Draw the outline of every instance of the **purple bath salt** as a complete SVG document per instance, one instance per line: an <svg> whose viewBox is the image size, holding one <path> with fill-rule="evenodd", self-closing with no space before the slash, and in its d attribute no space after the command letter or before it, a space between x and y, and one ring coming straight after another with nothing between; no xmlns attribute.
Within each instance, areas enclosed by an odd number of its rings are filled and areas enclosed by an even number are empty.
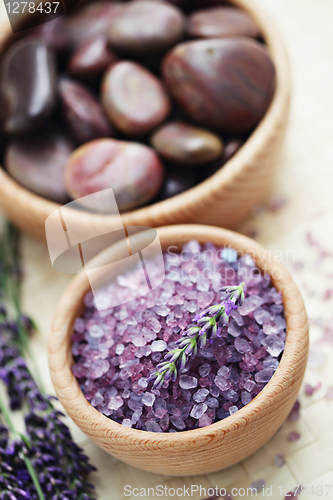
<svg viewBox="0 0 333 500"><path fill-rule="evenodd" d="M201 388L203 389L199 389L196 393L194 393L192 397L194 402L196 403L200 403L204 402L206 398L209 393L209 390L207 389Z"/></svg>
<svg viewBox="0 0 333 500"><path fill-rule="evenodd" d="M182 389L192 389L196 388L198 383L198 379L196 377L192 377L187 375L181 375L179 380L179 384Z"/></svg>
<svg viewBox="0 0 333 500"><path fill-rule="evenodd" d="M190 414L190 416L194 418L195 419L199 419L206 411L208 407L207 406L205 403L200 403L202 404L194 405Z"/></svg>
<svg viewBox="0 0 333 500"><path fill-rule="evenodd" d="M142 402L145 406L152 407L154 403L155 399L156 396L154 394L147 392L145 392L142 397Z"/></svg>
<svg viewBox="0 0 333 500"><path fill-rule="evenodd" d="M209 243L202 246L195 240L184 245L182 254L164 253L165 272L166 278L162 281L157 260L150 263L150 279L162 283L146 295L136 297L138 290L146 290L142 268L134 267L98 292L99 301L108 305L109 309L97 311L91 292L85 297L86 310L75 321L72 341L73 373L88 401L109 418L127 427L152 432L179 432L204 427L234 414L250 403L272 377L278 366L285 345L286 329L281 296L270 282L269 277L261 275L250 255L239 256L235 250L218 248ZM244 303L235 308L230 307L230 319L228 324L219 326L215 337L207 341L204 347L199 347L195 357L187 356L185 365L179 368L174 381L170 374L158 388L153 386L152 376L168 353L178 348L176 342L186 336L188 328L197 326L193 319L212 305L220 304L224 299L221 287L237 286L244 281ZM126 303L113 307L113 297L126 298Z"/></svg>

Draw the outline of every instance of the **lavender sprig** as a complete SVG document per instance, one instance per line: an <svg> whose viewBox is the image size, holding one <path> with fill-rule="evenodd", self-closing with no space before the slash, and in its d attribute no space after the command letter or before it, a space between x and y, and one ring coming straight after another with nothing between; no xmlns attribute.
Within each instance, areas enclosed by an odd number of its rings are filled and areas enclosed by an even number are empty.
<svg viewBox="0 0 333 500"><path fill-rule="evenodd" d="M62 414L53 407L52 398L45 395L39 388L29 370L23 356L28 345L28 335L32 322L21 315L20 296L21 273L19 264L18 241L18 232L9 225L0 242L0 377L6 386L11 408L19 409L26 403L28 407L28 413L25 417L26 435L16 435L15 446L17 450L23 447L26 452L21 461L10 462L6 451L0 456L0 485L3 480L9 493L0 494L0 500L30 499L75 500L92 500L91 486L86 480L87 474L94 469L80 448L72 441L69 429L61 420ZM20 475L25 479L21 488L12 478ZM7 306L14 315L13 321L7 311ZM24 498L19 490L30 493ZM2 403L2 414L7 412ZM3 468L12 472L10 477ZM9 429L11 439L13 432ZM12 248L12 254L8 255Z"/></svg>
<svg viewBox="0 0 333 500"><path fill-rule="evenodd" d="M0 474L0 479L5 489L0 492L0 500L10 499L11 500L19 500L23 499L28 500L46 500L44 495L34 468L30 459L30 443L28 438L21 433L17 432L8 413L4 403L0 396L0 410L8 428L1 426L2 435L5 439L5 449L2 449L0 455L1 459Z"/></svg>
<svg viewBox="0 0 333 500"><path fill-rule="evenodd" d="M154 382L152 387L159 388L168 380L176 381L178 375L178 371L184 368L187 362L187 358L196 356L198 348L203 348L206 344L207 340L213 340L229 322L229 317L233 309L236 309L244 301L244 289L245 283L243 282L237 286L222 287L219 291L223 293L223 300L218 304L209 307L194 317L193 322L198 324L196 326L192 326L183 333L183 338L179 339L176 343L178 347L168 352L165 356L162 362L157 365L157 371L150 376L149 380Z"/></svg>

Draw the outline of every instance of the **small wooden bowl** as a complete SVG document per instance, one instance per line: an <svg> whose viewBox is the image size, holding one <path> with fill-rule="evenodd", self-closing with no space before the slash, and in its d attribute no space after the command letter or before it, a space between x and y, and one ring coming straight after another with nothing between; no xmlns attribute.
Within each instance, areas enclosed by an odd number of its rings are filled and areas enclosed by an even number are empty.
<svg viewBox="0 0 333 500"><path fill-rule="evenodd" d="M217 245L229 245L241 252L250 252L260 269L270 274L273 283L282 294L287 325L287 336L285 348L280 364L273 377L254 400L236 413L221 421L203 428L175 433L153 433L128 428L113 421L96 410L86 399L72 373L71 337L74 320L82 312L84 295L90 288L87 278L83 273L76 276L62 297L55 316L49 343L49 365L52 379L56 392L66 411L82 431L106 451L121 460L138 468L152 472L177 476L194 475L208 473L228 467L240 461L257 450L272 437L286 419L297 397L306 366L308 347L308 328L306 312L299 292L290 275L282 265L274 260L262 246L250 239L234 232L209 226L191 225L178 225L157 229L163 249L175 244L180 250L184 243L194 238L203 243L209 241ZM108 254L117 250L111 246L104 255ZM104 261L98 256L99 262Z"/></svg>
<svg viewBox="0 0 333 500"><path fill-rule="evenodd" d="M186 223L199 223L216 225L222 227L232 228L246 218L254 206L268 196L274 180L280 151L285 133L289 111L290 99L290 78L288 61L282 41L274 26L253 0L231 0L235 5L249 12L257 23L267 44L276 67L277 74L275 95L266 114L250 137L236 155L211 177L198 185L179 195L143 208L121 214L124 226L137 225L155 227L169 224ZM60 207L60 205L38 196L21 186L0 167L0 206L7 214L9 218L23 230L40 239L45 240L45 221L52 212ZM99 228L109 227L110 216L91 214L72 210L72 220L76 227L89 227L93 225ZM6 26L0 33L0 48L8 42L10 29Z"/></svg>

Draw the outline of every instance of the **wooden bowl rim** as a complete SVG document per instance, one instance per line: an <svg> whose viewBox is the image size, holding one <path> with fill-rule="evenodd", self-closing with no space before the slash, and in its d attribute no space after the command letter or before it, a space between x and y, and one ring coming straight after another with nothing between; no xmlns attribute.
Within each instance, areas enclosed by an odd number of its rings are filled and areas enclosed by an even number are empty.
<svg viewBox="0 0 333 500"><path fill-rule="evenodd" d="M75 408L75 414L79 414L92 425L93 433L108 439L114 439L119 444L129 446L139 442L147 449L159 443L159 448L168 448L191 441L194 446L198 448L211 439L242 428L256 421L273 405L277 404L277 400L282 398L284 388L290 384L289 379L296 370L299 363L299 352L307 352L308 345L307 320L304 304L297 288L289 273L283 265L275 260L266 249L252 239L229 230L204 225L178 225L157 228L161 243L174 239L176 244L182 245L186 241L196 239L200 242L211 241L216 244L230 246L241 252L250 252L260 269L269 272L273 283L282 294L287 326L287 339L283 355L278 368L271 379L256 397L239 411L223 420L202 428L174 433L156 433L129 428L115 422L98 411L87 401L69 366L70 339L77 306L77 299L82 302L88 281L83 272L78 274L72 281L62 297L55 315L49 342L49 364L52 380L57 393L65 408L71 417L71 409ZM271 275L272 269L277 269L282 277L276 279ZM70 401L70 408L66 402Z"/></svg>
<svg viewBox="0 0 333 500"><path fill-rule="evenodd" d="M284 108L285 97L290 95L290 74L288 58L281 38L274 24L254 0L229 0L235 5L249 13L257 23L262 33L276 68L276 88L271 104L263 117L255 129L236 154L213 175L195 186L173 197L132 211L120 213L124 223L143 220L148 221L152 218L152 209L156 210L160 215L167 214L176 218L177 212L184 210L188 212L194 204L201 204L204 211L206 198L211 196L212 192L226 188L242 171L249 158L254 156L257 152L262 150L280 122L281 113ZM27 206L31 205L35 206L35 212L40 212L46 218L54 211L60 208L60 204L39 196L18 183L0 166L0 191L15 193L25 202ZM68 213L68 217L78 222L89 224L96 222L112 221L113 216L97 214L73 209L72 214Z"/></svg>

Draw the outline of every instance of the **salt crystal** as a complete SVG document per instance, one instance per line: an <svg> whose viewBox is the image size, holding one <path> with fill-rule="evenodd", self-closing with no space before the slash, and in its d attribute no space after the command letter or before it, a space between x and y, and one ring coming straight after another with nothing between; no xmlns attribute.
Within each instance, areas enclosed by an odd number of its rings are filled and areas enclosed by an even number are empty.
<svg viewBox="0 0 333 500"><path fill-rule="evenodd" d="M239 397L238 393L234 390L233 389L229 389L223 394L226 400L234 402L237 402L239 398Z"/></svg>
<svg viewBox="0 0 333 500"><path fill-rule="evenodd" d="M214 380L215 385L222 391L225 391L231 388L232 385L230 381L219 375L217 375Z"/></svg>
<svg viewBox="0 0 333 500"><path fill-rule="evenodd" d="M142 414L142 410L139 409L134 411L132 416L131 419L132 425L135 425L139 420Z"/></svg>
<svg viewBox="0 0 333 500"><path fill-rule="evenodd" d="M333 399L333 387L328 387L326 394L326 399L331 400Z"/></svg>
<svg viewBox="0 0 333 500"><path fill-rule="evenodd" d="M209 290L210 286L210 281L206 279L201 275L200 275L197 281L197 290L201 292L206 292Z"/></svg>
<svg viewBox="0 0 333 500"><path fill-rule="evenodd" d="M107 407L112 410L116 410L120 408L123 404L124 403L122 398L119 396L114 396L110 397Z"/></svg>
<svg viewBox="0 0 333 500"><path fill-rule="evenodd" d="M144 377L141 377L138 381L138 386L140 389L144 389L147 388L148 384L148 379Z"/></svg>
<svg viewBox="0 0 333 500"><path fill-rule="evenodd" d="M182 389L189 389L196 388L198 384L198 382L197 378L186 375L181 375L179 380L179 384Z"/></svg>
<svg viewBox="0 0 333 500"><path fill-rule="evenodd" d="M231 415L237 412L238 411L238 407L234 405L235 406L231 406L229 409L229 414Z"/></svg>
<svg viewBox="0 0 333 500"><path fill-rule="evenodd" d="M181 254L181 257L185 256L187 251L188 252L193 254L197 254L200 253L201 249L200 243L196 240L190 240L190 241L184 244L183 246L183 250Z"/></svg>
<svg viewBox="0 0 333 500"><path fill-rule="evenodd" d="M241 394L241 400L243 405L246 405L252 401L252 398L250 393L246 391L242 391Z"/></svg>
<svg viewBox="0 0 333 500"><path fill-rule="evenodd" d="M279 365L279 361L275 358L269 357L263 360L263 366L266 368L273 368L275 371Z"/></svg>
<svg viewBox="0 0 333 500"><path fill-rule="evenodd" d="M263 490L266 484L266 482L264 479L260 479L251 483L249 487L251 492L251 490L255 490L256 492L256 494Z"/></svg>
<svg viewBox="0 0 333 500"><path fill-rule="evenodd" d="M91 363L90 362L89 370L89 374L93 379L97 379L103 376L109 370L110 364L108 360L97 360Z"/></svg>
<svg viewBox="0 0 333 500"><path fill-rule="evenodd" d="M122 421L122 425L130 428L132 427L132 421L129 419L125 419Z"/></svg>
<svg viewBox="0 0 333 500"><path fill-rule="evenodd" d="M207 406L205 403L201 403L197 405L194 405L191 411L190 416L198 420L206 411L208 407Z"/></svg>
<svg viewBox="0 0 333 500"><path fill-rule="evenodd" d="M283 455L278 455L278 454L274 456L274 465L279 468L284 467L282 466L286 464L285 459Z"/></svg>
<svg viewBox="0 0 333 500"><path fill-rule="evenodd" d="M206 292L200 292L197 297L197 299L198 307L202 310L207 308L207 307L211 305L214 299L215 295L213 292L208 291Z"/></svg>
<svg viewBox="0 0 333 500"><path fill-rule="evenodd" d="M160 361L162 356L160 352L153 352L151 356L151 360L156 364Z"/></svg>
<svg viewBox="0 0 333 500"><path fill-rule="evenodd" d="M251 351L251 346L249 342L247 340L237 337L236 339L235 337L234 345L236 349L238 352L243 353Z"/></svg>
<svg viewBox="0 0 333 500"><path fill-rule="evenodd" d="M271 368L267 368L260 371L255 374L255 378L256 382L261 383L266 383L270 380L273 375L275 371L275 370Z"/></svg>
<svg viewBox="0 0 333 500"><path fill-rule="evenodd" d="M104 331L102 327L96 324L93 324L89 329L89 335L94 338L99 338L103 336L104 335Z"/></svg>
<svg viewBox="0 0 333 500"><path fill-rule="evenodd" d="M154 341L151 345L151 348L153 352L163 352L166 348L167 345L165 341L161 340L156 340L158 341Z"/></svg>
<svg viewBox="0 0 333 500"><path fill-rule="evenodd" d="M180 430L184 430L186 426L184 422L181 418L178 417L178 418L172 416L170 419L171 423L178 429Z"/></svg>
<svg viewBox="0 0 333 500"><path fill-rule="evenodd" d="M230 414L229 415L229 410L225 410L224 408L221 408L218 410L217 417L221 420L229 416Z"/></svg>
<svg viewBox="0 0 333 500"><path fill-rule="evenodd" d="M242 305L238 307L238 311L242 316L246 316L252 312L263 304L264 300L261 296L252 295L250 296L245 298L245 299Z"/></svg>
<svg viewBox="0 0 333 500"><path fill-rule="evenodd" d="M205 399L205 402L209 408L218 408L219 406L219 401L215 397L209 396Z"/></svg>
<svg viewBox="0 0 333 500"><path fill-rule="evenodd" d="M199 373L201 377L205 377L208 376L211 370L211 365L209 363L205 363L201 365L200 365L199 369Z"/></svg>
<svg viewBox="0 0 333 500"><path fill-rule="evenodd" d="M162 430L160 426L156 421L151 420L147 422L145 426L147 431L150 432L162 432Z"/></svg>
<svg viewBox="0 0 333 500"><path fill-rule="evenodd" d="M221 256L225 261L229 263L233 263L237 261L238 254L236 250L232 248L228 247L225 247L225 248L221 250Z"/></svg>
<svg viewBox="0 0 333 500"><path fill-rule="evenodd" d="M167 412L161 419L159 423L160 426L163 431L166 431L169 427L169 416Z"/></svg>
<svg viewBox="0 0 333 500"><path fill-rule="evenodd" d="M187 309L190 313L194 313L198 310L198 306L196 302L195 301L191 301L187 303Z"/></svg>
<svg viewBox="0 0 333 500"><path fill-rule="evenodd" d="M126 347L122 344L117 344L116 349L116 353L117 355L121 355L123 352L125 348Z"/></svg>
<svg viewBox="0 0 333 500"><path fill-rule="evenodd" d="M234 309L231 314L230 317L236 321L237 325L242 326L244 325L244 320L243 316L241 316L237 309Z"/></svg>
<svg viewBox="0 0 333 500"><path fill-rule="evenodd" d="M147 392L145 392L142 397L142 402L145 406L152 407L154 403L155 399L156 396L154 394Z"/></svg>
<svg viewBox="0 0 333 500"><path fill-rule="evenodd" d="M287 438L288 440L288 441L292 442L296 441L300 439L300 434L298 432L294 431L293 431L289 433Z"/></svg>
<svg viewBox="0 0 333 500"><path fill-rule="evenodd" d="M310 385L311 384L306 384L304 390L305 388L305 394L308 396L312 396L315 391L315 388Z"/></svg>
<svg viewBox="0 0 333 500"><path fill-rule="evenodd" d="M255 386L256 385L254 381L252 380L247 380L244 385L244 389L246 389L246 391L251 392Z"/></svg>
<svg viewBox="0 0 333 500"><path fill-rule="evenodd" d="M283 351L285 342L276 335L269 335L269 336L265 338L262 342L263 345L267 347L268 352L271 356L276 357Z"/></svg>
<svg viewBox="0 0 333 500"><path fill-rule="evenodd" d="M170 308L164 305L159 305L161 306L156 306L155 311L157 314L163 317L166 317L170 312Z"/></svg>
<svg viewBox="0 0 333 500"><path fill-rule="evenodd" d="M146 341L143 335L137 335L133 337L132 336L132 341L134 345L138 347L143 346L146 344Z"/></svg>
<svg viewBox="0 0 333 500"><path fill-rule="evenodd" d="M204 413L200 418L198 421L198 427L204 427L212 424L214 420L212 416L211 416L206 413Z"/></svg>
<svg viewBox="0 0 333 500"><path fill-rule="evenodd" d="M98 392L96 392L92 400L91 401L91 405L95 407L103 403L104 399L103 395Z"/></svg>
<svg viewBox="0 0 333 500"><path fill-rule="evenodd" d="M149 342L156 339L156 332L155 332L151 330L146 327L143 327L142 330L142 334L147 342Z"/></svg>
<svg viewBox="0 0 333 500"><path fill-rule="evenodd" d="M200 403L204 402L206 398L209 393L209 390L204 388L200 388L194 395L193 393L193 401L196 403Z"/></svg>
<svg viewBox="0 0 333 500"><path fill-rule="evenodd" d="M213 397L217 398L220 394L220 392L218 388L215 384L212 384L210 387L210 393Z"/></svg>
<svg viewBox="0 0 333 500"><path fill-rule="evenodd" d="M261 325L263 324L265 320L270 320L271 316L271 315L269 312L262 308L257 308L254 312L254 318L259 325Z"/></svg>
<svg viewBox="0 0 333 500"><path fill-rule="evenodd" d="M161 329L161 324L157 319L153 318L149 321L149 322L154 332L159 333Z"/></svg>
<svg viewBox="0 0 333 500"><path fill-rule="evenodd" d="M75 319L74 326L74 330L79 333L83 333L85 330L86 324L83 318L78 317L78 318Z"/></svg>
<svg viewBox="0 0 333 500"><path fill-rule="evenodd" d="M238 337L242 332L241 327L239 326L235 320L231 320L228 326L228 333L234 337Z"/></svg>
<svg viewBox="0 0 333 500"><path fill-rule="evenodd" d="M280 329L279 328L274 322L275 321L267 320L266 320L263 325L263 330L266 335L278 334Z"/></svg>
<svg viewBox="0 0 333 500"><path fill-rule="evenodd" d="M230 366L228 367L224 365L220 368L219 369L217 373L217 376L220 376L226 379L228 379L230 378L231 368Z"/></svg>
<svg viewBox="0 0 333 500"><path fill-rule="evenodd" d="M128 407L135 412L136 410L140 410L142 414L142 412L143 404L139 401L134 401L136 400L129 399L128 403Z"/></svg>

